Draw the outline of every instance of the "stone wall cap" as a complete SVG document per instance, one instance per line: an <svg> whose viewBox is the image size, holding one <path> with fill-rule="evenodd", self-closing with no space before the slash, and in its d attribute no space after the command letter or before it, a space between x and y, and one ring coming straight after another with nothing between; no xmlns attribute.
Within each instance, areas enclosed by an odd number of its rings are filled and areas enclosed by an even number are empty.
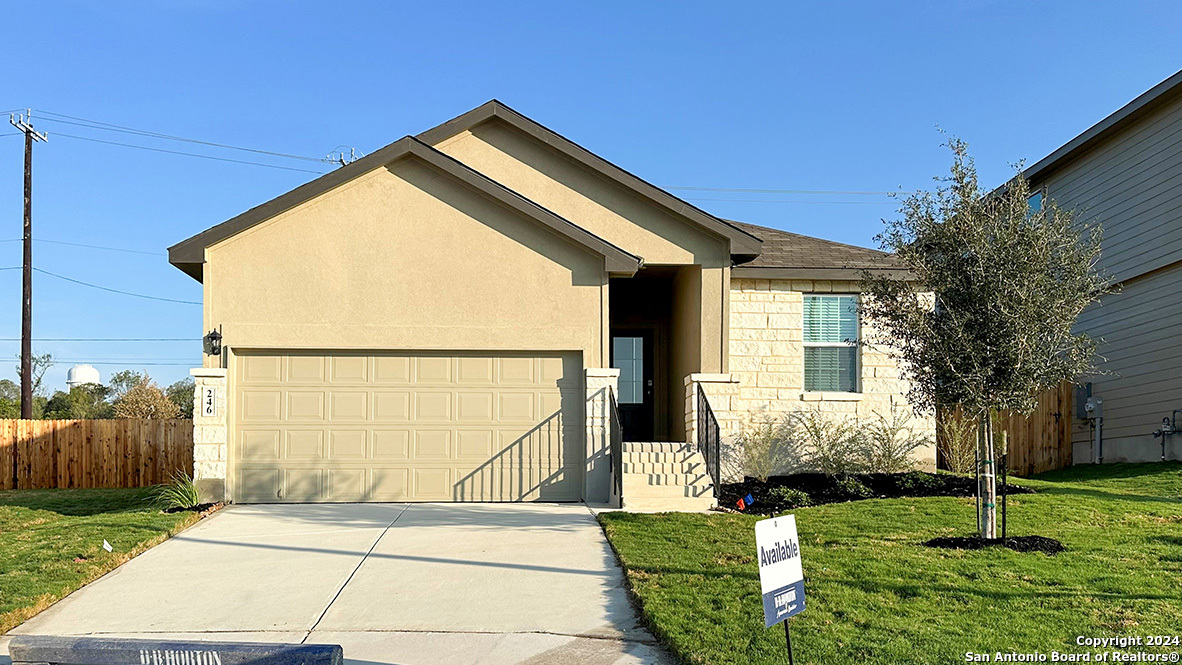
<svg viewBox="0 0 1182 665"><path fill-rule="evenodd" d="M227 370L224 368L194 368L190 369L190 375L199 378L225 378L227 375Z"/></svg>
<svg viewBox="0 0 1182 665"><path fill-rule="evenodd" d="M692 383L739 383L739 381L733 374L727 373L690 373L685 380L685 385L689 385Z"/></svg>
<svg viewBox="0 0 1182 665"><path fill-rule="evenodd" d="M616 368L586 368L585 373L588 378L609 378L618 377L620 374L620 369Z"/></svg>

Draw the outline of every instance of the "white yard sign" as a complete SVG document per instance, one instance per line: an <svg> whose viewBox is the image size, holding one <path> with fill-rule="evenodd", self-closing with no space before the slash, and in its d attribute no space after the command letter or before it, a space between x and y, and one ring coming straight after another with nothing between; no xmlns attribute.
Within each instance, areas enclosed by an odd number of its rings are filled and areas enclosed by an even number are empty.
<svg viewBox="0 0 1182 665"><path fill-rule="evenodd" d="M201 389L201 415L205 417L216 417L217 413L217 388L214 386L203 386Z"/></svg>
<svg viewBox="0 0 1182 665"><path fill-rule="evenodd" d="M757 522L755 526L761 589L765 619L765 627L770 627L804 610L805 606L804 580L795 518L792 514Z"/></svg>

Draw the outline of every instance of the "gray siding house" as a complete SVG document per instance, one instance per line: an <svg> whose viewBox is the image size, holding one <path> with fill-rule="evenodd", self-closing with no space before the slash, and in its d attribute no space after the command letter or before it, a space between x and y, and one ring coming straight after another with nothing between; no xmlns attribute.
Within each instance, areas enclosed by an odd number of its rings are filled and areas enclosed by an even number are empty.
<svg viewBox="0 0 1182 665"><path fill-rule="evenodd" d="M1102 375L1080 378L1091 383L1091 395L1103 399L1102 445L1104 462L1161 460L1163 438L1152 435L1176 409L1182 409L1182 71L1143 94L1026 170L1033 192L1032 205L1040 203L1039 195L1055 199L1063 208L1076 208L1084 219L1101 223L1104 231L1101 265L1120 289L1083 313L1077 329L1101 339ZM1073 430L1074 463L1098 462L1099 453L1092 425L1076 412ZM1182 459L1182 433L1164 438L1166 459Z"/></svg>

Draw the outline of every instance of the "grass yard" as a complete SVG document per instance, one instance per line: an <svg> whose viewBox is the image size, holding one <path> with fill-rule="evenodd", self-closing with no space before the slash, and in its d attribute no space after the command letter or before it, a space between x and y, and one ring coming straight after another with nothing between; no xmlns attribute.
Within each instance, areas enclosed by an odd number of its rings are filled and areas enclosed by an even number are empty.
<svg viewBox="0 0 1182 665"><path fill-rule="evenodd" d="M978 551L937 550L919 544L935 536L970 535L975 525L973 499L942 497L861 501L796 509L806 581L807 610L790 620L797 663L965 663L965 652L1076 652L1076 636L1175 635L1182 633L1182 463L1075 467L1020 482L1039 491L1009 499L1009 535L1040 535L1060 539L1068 551L1053 557L994 548ZM649 514L605 513L599 516L639 601L646 624L685 663L786 663L783 628L764 629L753 530L757 517L727 514Z"/></svg>
<svg viewBox="0 0 1182 665"><path fill-rule="evenodd" d="M198 516L192 512L166 514L148 505L148 489L87 489L83 490L34 490L0 491L0 634L8 631L71 592L88 583L196 521ZM105 538L114 550L107 553L102 546Z"/></svg>

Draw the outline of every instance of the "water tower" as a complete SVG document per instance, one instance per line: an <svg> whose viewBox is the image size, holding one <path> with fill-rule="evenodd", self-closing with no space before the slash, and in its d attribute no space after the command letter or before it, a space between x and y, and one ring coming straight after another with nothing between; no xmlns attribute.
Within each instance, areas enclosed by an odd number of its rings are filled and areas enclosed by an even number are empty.
<svg viewBox="0 0 1182 665"><path fill-rule="evenodd" d="M68 390L72 390L74 387L90 383L97 384L101 384L101 379L99 371L91 365L83 364L73 366L68 370L66 383Z"/></svg>

